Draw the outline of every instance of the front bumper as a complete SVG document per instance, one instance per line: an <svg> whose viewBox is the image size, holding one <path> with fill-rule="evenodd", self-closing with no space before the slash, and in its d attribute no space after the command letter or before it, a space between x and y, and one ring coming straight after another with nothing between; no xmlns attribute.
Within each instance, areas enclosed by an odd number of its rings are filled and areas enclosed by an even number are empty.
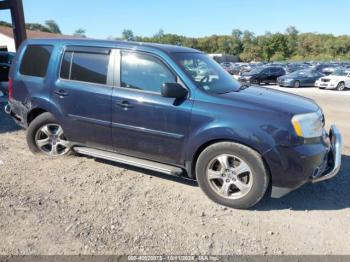
<svg viewBox="0 0 350 262"><path fill-rule="evenodd" d="M338 84L336 83L330 82L326 82L316 81L315 84L315 86L321 89L334 89L336 88Z"/></svg>
<svg viewBox="0 0 350 262"><path fill-rule="evenodd" d="M342 140L340 132L334 124L330 130L327 139L327 143L304 145L291 149L280 149L269 153L267 156L271 162L271 156L273 163L271 163L272 187L271 197L275 198L279 198L309 182L315 183L331 179L337 175L341 167L342 145ZM280 156L275 156L277 152ZM276 174L275 170L278 170Z"/></svg>
<svg viewBox="0 0 350 262"><path fill-rule="evenodd" d="M341 166L342 148L342 138L340 133L338 129L335 125L333 125L330 131L329 136L331 143L331 150L329 154L329 160L330 166L328 166L328 169L324 173L312 178L311 182L315 183L327 180L332 178L337 175L339 171Z"/></svg>
<svg viewBox="0 0 350 262"><path fill-rule="evenodd" d="M282 87L293 87L294 83L293 81L285 81L279 80L281 81L277 81L277 84Z"/></svg>

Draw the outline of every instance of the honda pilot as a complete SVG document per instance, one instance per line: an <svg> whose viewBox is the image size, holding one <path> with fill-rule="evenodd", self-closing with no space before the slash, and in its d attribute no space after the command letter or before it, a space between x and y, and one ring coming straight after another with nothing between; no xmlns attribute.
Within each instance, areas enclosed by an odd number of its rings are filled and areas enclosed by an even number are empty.
<svg viewBox="0 0 350 262"><path fill-rule="evenodd" d="M231 77L219 64L202 52L184 47L145 43L87 40L46 39L32 39L23 43L16 55L10 72L9 89L9 102L5 109L19 125L27 129L26 138L30 151L58 158L72 152L122 163L171 175L185 176L197 180L200 187L210 199L220 204L235 208L249 208L258 203L267 193L273 197L280 197L309 182L318 182L332 178L338 173L341 163L341 135L334 125L326 132L324 114L319 106L310 99L262 87L242 85Z"/></svg>

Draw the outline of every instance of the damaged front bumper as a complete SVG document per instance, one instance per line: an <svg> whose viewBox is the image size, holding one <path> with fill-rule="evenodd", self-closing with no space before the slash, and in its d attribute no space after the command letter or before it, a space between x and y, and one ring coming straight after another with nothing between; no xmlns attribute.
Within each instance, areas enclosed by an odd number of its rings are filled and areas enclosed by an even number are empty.
<svg viewBox="0 0 350 262"><path fill-rule="evenodd" d="M335 125L332 125L329 133L330 149L325 158L323 163L320 165L324 167L321 172L317 172L313 174L310 174L309 178L303 182L294 187L286 187L272 186L271 198L278 198L282 197L298 188L308 182L315 183L331 179L337 175L339 171L341 166L342 148L342 138L340 133L338 129Z"/></svg>

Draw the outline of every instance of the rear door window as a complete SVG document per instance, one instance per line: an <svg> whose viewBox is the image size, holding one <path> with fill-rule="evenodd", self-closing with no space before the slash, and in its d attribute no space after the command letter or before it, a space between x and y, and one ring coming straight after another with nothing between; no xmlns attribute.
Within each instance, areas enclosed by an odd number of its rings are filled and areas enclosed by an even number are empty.
<svg viewBox="0 0 350 262"><path fill-rule="evenodd" d="M78 81L93 83L98 84L107 84L107 80L109 61L110 56L109 52L94 52L72 51L66 51L63 57L60 73L60 77L64 79Z"/></svg>
<svg viewBox="0 0 350 262"><path fill-rule="evenodd" d="M38 77L42 77L41 78L45 77L53 48L53 46L49 45L28 45L23 56L22 61L20 67L20 73L23 75Z"/></svg>

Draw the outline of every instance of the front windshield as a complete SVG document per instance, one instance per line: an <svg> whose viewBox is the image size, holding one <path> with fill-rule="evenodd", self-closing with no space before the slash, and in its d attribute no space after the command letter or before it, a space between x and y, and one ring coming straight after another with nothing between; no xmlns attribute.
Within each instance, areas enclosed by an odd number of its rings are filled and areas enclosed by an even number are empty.
<svg viewBox="0 0 350 262"><path fill-rule="evenodd" d="M296 71L290 74L290 76L311 76L312 74L312 72L311 71L299 70L300 71Z"/></svg>
<svg viewBox="0 0 350 262"><path fill-rule="evenodd" d="M232 76L225 71L220 65L207 55L200 53L175 53L174 57L177 63L181 66L194 82L197 86L208 92L213 93L226 93L236 91L241 87L240 83L232 78Z"/></svg>
<svg viewBox="0 0 350 262"><path fill-rule="evenodd" d="M254 74L258 74L262 72L265 68L263 67L257 67L255 68L248 73Z"/></svg>
<svg viewBox="0 0 350 262"><path fill-rule="evenodd" d="M342 69L336 69L332 74L332 75L339 76L347 76L348 74L348 72Z"/></svg>

